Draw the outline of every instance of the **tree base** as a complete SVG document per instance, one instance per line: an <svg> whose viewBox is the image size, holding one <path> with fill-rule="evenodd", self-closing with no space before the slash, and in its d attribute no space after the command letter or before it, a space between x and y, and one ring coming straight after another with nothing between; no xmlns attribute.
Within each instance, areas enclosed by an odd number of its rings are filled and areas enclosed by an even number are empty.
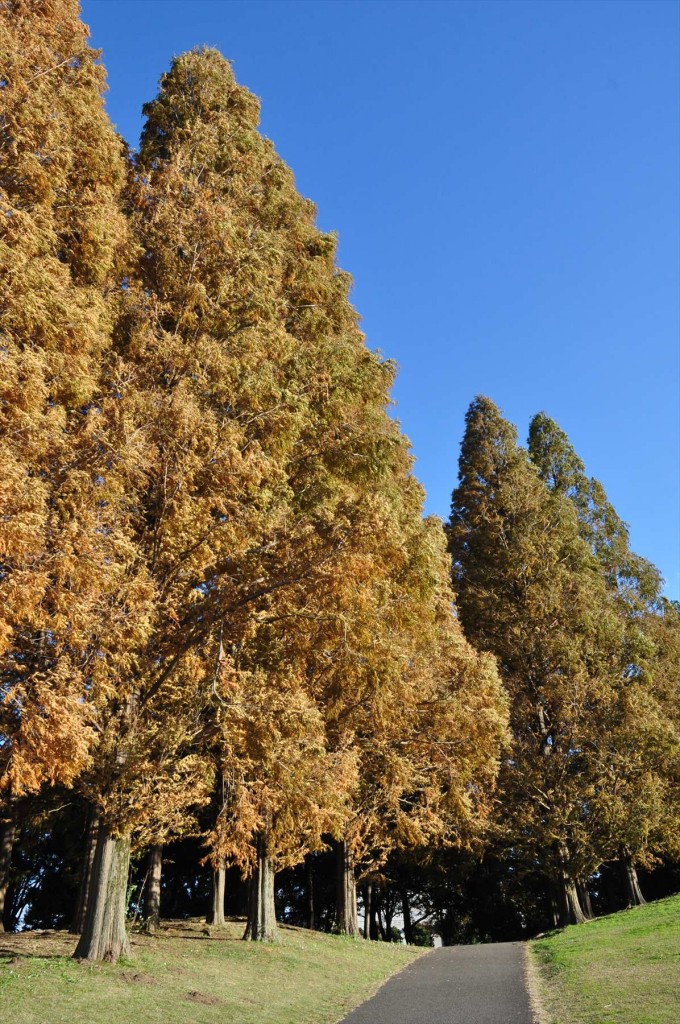
<svg viewBox="0 0 680 1024"><path fill-rule="evenodd" d="M130 956L130 945L125 926L130 849L130 836L114 836L108 833L104 826L100 826L92 869L90 889L83 930L73 956L77 959L94 961L115 962L122 956Z"/></svg>
<svg viewBox="0 0 680 1024"><path fill-rule="evenodd" d="M251 880L247 927L243 937L244 941L254 941L272 943L278 941L275 911L274 888L275 874L271 857L267 854L265 837L259 836L257 843L257 866Z"/></svg>

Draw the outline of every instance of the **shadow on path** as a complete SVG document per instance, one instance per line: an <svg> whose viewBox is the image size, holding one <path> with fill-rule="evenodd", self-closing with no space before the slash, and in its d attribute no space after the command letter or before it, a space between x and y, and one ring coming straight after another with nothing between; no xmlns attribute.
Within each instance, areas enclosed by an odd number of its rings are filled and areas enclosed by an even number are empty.
<svg viewBox="0 0 680 1024"><path fill-rule="evenodd" d="M417 960L387 982L376 995L349 1014L340 1024L533 1024L533 1018L524 978L524 952L522 943L492 943L488 944L440 948Z"/></svg>

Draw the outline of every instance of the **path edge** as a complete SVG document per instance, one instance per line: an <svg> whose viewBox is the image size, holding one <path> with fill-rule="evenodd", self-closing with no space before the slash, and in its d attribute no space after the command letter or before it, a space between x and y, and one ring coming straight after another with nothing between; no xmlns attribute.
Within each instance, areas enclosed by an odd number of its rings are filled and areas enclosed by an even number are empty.
<svg viewBox="0 0 680 1024"><path fill-rule="evenodd" d="M532 953L530 943L526 941L523 945L523 974L534 1024L551 1024L551 1020L546 1010L541 997L541 988L538 968Z"/></svg>

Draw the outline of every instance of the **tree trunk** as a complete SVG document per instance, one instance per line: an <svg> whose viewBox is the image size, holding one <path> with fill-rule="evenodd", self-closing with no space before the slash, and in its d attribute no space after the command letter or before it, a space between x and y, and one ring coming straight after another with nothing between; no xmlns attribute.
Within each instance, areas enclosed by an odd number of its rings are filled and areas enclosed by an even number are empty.
<svg viewBox="0 0 680 1024"><path fill-rule="evenodd" d="M379 939L383 941L388 941L387 934L387 927L383 923L382 912L383 914L382 901L379 897L375 902L376 939Z"/></svg>
<svg viewBox="0 0 680 1024"><path fill-rule="evenodd" d="M217 927L222 927L226 924L224 911L225 899L225 892L226 870L224 864L220 864L218 868L212 872L211 901L211 907L206 917L206 922L211 925Z"/></svg>
<svg viewBox="0 0 680 1024"><path fill-rule="evenodd" d="M590 920L594 917L593 909L589 890L585 881L578 880L576 884L579 901L584 913L585 917Z"/></svg>
<svg viewBox="0 0 680 1024"><path fill-rule="evenodd" d="M376 887L373 891L369 911L369 938L374 941L378 941L381 937L378 925L377 914L377 910L379 891Z"/></svg>
<svg viewBox="0 0 680 1024"><path fill-rule="evenodd" d="M358 938L360 934L358 927L357 912L356 884L352 854L349 844L343 840L337 844L336 850L337 862L336 911L336 933Z"/></svg>
<svg viewBox="0 0 680 1024"><path fill-rule="evenodd" d="M0 821L0 932L4 932L5 902L9 881L12 853L16 832L16 820L8 817Z"/></svg>
<svg viewBox="0 0 680 1024"><path fill-rule="evenodd" d="M630 851L627 847L621 846L619 859L624 890L625 903L626 907L645 905L646 901L643 896L640 887L636 869Z"/></svg>
<svg viewBox="0 0 680 1024"><path fill-rule="evenodd" d="M561 927L583 923L587 920L579 901L575 882L563 876L561 891L560 922Z"/></svg>
<svg viewBox="0 0 680 1024"><path fill-rule="evenodd" d="M372 914L373 894L373 889L372 885L369 881L364 887L364 912L363 935L364 939L370 939L370 923Z"/></svg>
<svg viewBox="0 0 680 1024"><path fill-rule="evenodd" d="M575 880L570 870L570 864L569 851L566 844L560 844L557 849L559 869L560 915L560 926L565 927L569 925L585 923L586 917L580 904Z"/></svg>
<svg viewBox="0 0 680 1024"><path fill-rule="evenodd" d="M401 891L402 914L404 925L404 940L409 945L413 944L413 929L408 891L404 887Z"/></svg>
<svg viewBox="0 0 680 1024"><path fill-rule="evenodd" d="M115 962L122 956L131 954L125 926L130 848L130 835L117 837L109 833L105 825L101 824L98 831L97 845L92 867L90 887L82 933L74 954L77 959Z"/></svg>
<svg viewBox="0 0 680 1024"><path fill-rule="evenodd" d="M88 810L85 843L85 848L81 871L78 894L75 913L69 931L73 934L81 934L83 930L91 882L92 867L96 851L99 826L99 820L97 811L92 805Z"/></svg>
<svg viewBox="0 0 680 1024"><path fill-rule="evenodd" d="M248 919L244 940L251 941L272 942L277 941L277 933L274 894L274 884L275 876L272 860L267 850L266 837L260 833L257 839L257 867L251 879Z"/></svg>
<svg viewBox="0 0 680 1024"><path fill-rule="evenodd" d="M383 902L384 924L384 941L391 942L392 940L392 930L393 910L393 906L390 900L386 900Z"/></svg>
<svg viewBox="0 0 680 1024"><path fill-rule="evenodd" d="M156 931L160 925L160 912L163 845L155 844L149 848L147 871L147 886L144 904L144 919L145 929L150 932Z"/></svg>
<svg viewBox="0 0 680 1024"><path fill-rule="evenodd" d="M308 910L308 927L311 931L315 929L314 885L312 861L308 861L307 868L307 888Z"/></svg>

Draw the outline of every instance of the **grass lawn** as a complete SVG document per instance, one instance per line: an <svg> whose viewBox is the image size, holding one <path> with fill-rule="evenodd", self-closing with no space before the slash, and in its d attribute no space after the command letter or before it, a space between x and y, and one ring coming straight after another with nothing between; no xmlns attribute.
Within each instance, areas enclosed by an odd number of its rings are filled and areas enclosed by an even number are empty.
<svg viewBox="0 0 680 1024"><path fill-rule="evenodd" d="M532 942L529 947L540 996L550 1024L677 1024L680 1020L680 896L674 896L648 905L600 918L583 925L570 927Z"/></svg>
<svg viewBox="0 0 680 1024"><path fill-rule="evenodd" d="M275 945L242 942L243 922L230 922L225 929L210 933L201 922L166 922L158 936L132 935L133 959L114 965L88 965L70 960L76 938L63 932L34 932L0 936L0 1020L13 1024L222 1024L333 1024L377 989L382 982L426 950L392 944L349 939L295 928L280 928L281 942Z"/></svg>

